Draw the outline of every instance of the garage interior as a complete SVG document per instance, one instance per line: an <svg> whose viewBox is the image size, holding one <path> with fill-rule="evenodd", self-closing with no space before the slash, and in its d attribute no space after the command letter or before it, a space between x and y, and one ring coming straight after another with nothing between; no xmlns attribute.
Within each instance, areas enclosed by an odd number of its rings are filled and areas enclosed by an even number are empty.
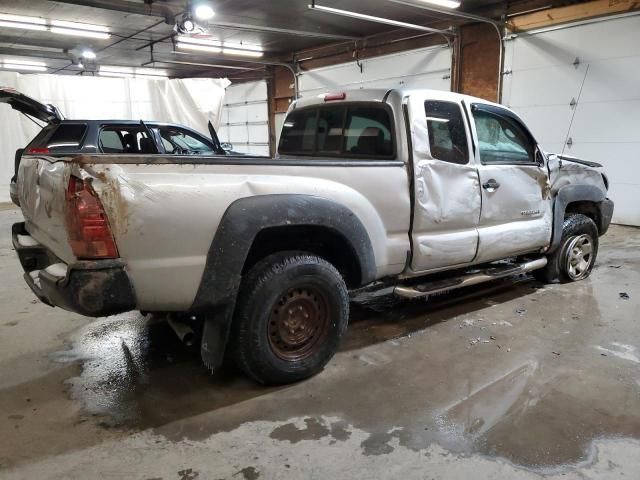
<svg viewBox="0 0 640 480"><path fill-rule="evenodd" d="M600 479L640 477L640 332L636 323L640 294L640 75L640 3L630 0L519 0L505 1L349 0L213 0L206 2L179 0L0 0L0 84L59 108L67 118L151 120L184 124L208 137L208 122L231 150L257 156L276 156L281 129L292 101L365 88L430 89L472 95L513 109L527 124L544 150L602 163L615 209L610 230L602 239L592 276L580 282L543 284L528 274L444 293L428 299L399 302L388 296L355 296L350 306L349 326L336 357L315 377L288 386L265 387L243 376L229 361L212 373L201 365L198 346L184 344L162 317L134 312L93 319L40 303L23 280L23 271L12 245L11 225L23 221L22 211L10 201L9 180L14 173L14 156L42 127L5 105L0 107L0 254L2 311L0 327L0 477L8 479L135 478L143 479L400 478ZM205 6L216 11L212 16L196 8Z"/></svg>

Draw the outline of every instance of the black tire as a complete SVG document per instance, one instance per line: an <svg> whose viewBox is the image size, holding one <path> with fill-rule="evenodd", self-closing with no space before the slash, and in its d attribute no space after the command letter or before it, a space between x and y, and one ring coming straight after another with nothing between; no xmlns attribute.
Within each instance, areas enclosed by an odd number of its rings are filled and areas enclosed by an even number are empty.
<svg viewBox="0 0 640 480"><path fill-rule="evenodd" d="M303 252L283 252L268 256L256 264L243 279L237 304L231 334L231 352L238 367L249 376L262 384L277 385L290 383L310 377L322 370L335 353L348 324L349 312L349 296L344 280L334 266L323 259Z"/></svg>
<svg viewBox="0 0 640 480"><path fill-rule="evenodd" d="M551 283L557 280L564 283L582 280L589 276L594 266L599 246L599 239L597 227L592 219L582 214L573 214L566 217L563 224L562 236L559 248L548 257L547 267L532 272L535 278L545 283ZM570 264L572 253L575 249L574 242L580 242L585 240L590 244L591 248L586 266L577 272Z"/></svg>

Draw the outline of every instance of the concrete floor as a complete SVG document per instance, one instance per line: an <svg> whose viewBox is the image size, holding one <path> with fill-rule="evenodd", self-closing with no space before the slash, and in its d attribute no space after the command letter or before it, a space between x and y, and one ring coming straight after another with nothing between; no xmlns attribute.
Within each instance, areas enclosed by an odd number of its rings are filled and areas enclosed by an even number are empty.
<svg viewBox="0 0 640 480"><path fill-rule="evenodd" d="M0 208L0 419L0 475L3 479L82 478L192 479L351 478L437 479L640 478L640 327L637 323L640 294L640 229L616 227L603 239L598 263L590 279L576 284L544 286L527 277L446 295L431 301L385 306L384 299L375 305L380 313L354 304L349 332L341 350L323 373L303 383L278 389L257 386L228 367L211 377L199 363L197 353L184 348L164 322L132 313L95 321L38 303L26 286L9 239L10 224L21 219L20 211L5 205Z"/></svg>

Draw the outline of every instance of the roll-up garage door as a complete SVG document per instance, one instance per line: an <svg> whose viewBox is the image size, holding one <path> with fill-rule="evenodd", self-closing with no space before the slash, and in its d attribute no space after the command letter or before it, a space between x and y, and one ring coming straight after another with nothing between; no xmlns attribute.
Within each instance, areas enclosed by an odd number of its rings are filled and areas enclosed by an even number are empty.
<svg viewBox="0 0 640 480"><path fill-rule="evenodd" d="M452 60L451 49L445 46L436 46L382 56L306 71L299 75L300 95L304 97L328 91L351 89L376 88L398 88L403 87L436 89L449 91L451 86L451 70Z"/></svg>
<svg viewBox="0 0 640 480"><path fill-rule="evenodd" d="M640 209L638 203L640 190L640 14L611 17L519 34L507 40L505 44L505 74L503 90L503 103L518 112L528 124L544 149L602 163L610 181L610 196L616 203L613 221L617 223L640 226Z"/></svg>
<svg viewBox="0 0 640 480"><path fill-rule="evenodd" d="M269 155L269 139L267 86L265 81L258 81L231 85L226 90L218 135L221 141L231 143L234 151L258 155Z"/></svg>

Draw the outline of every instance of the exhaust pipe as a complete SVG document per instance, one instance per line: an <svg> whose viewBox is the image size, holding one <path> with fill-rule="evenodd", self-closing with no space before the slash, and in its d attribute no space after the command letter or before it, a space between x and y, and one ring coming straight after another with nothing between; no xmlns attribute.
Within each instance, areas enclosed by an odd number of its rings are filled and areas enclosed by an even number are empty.
<svg viewBox="0 0 640 480"><path fill-rule="evenodd" d="M170 315L167 320L169 324L174 331L178 337L186 346L190 347L193 345L195 338L195 334L192 328L188 325L184 323L180 322L176 320Z"/></svg>

